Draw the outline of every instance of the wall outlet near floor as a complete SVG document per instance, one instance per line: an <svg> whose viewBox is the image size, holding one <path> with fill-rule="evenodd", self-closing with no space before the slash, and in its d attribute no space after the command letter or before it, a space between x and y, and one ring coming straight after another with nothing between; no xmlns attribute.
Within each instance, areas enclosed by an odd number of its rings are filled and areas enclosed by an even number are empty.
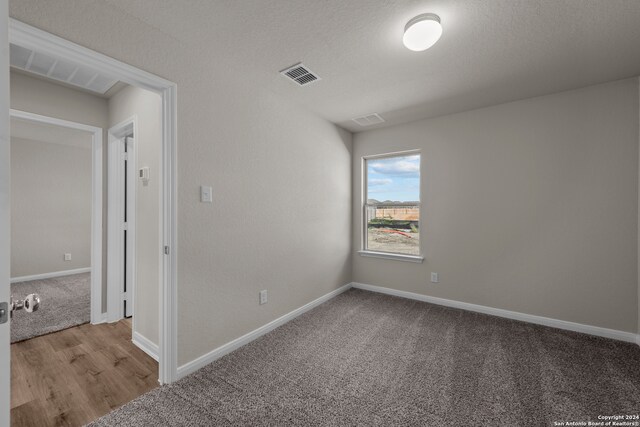
<svg viewBox="0 0 640 427"><path fill-rule="evenodd" d="M73 258L71 258L71 253L65 253L64 255L64 259L65 261L69 261Z"/></svg>
<svg viewBox="0 0 640 427"><path fill-rule="evenodd" d="M434 283L439 283L439 273L433 272L431 272L431 282Z"/></svg>
<svg viewBox="0 0 640 427"><path fill-rule="evenodd" d="M261 305L266 304L268 300L267 295L267 290L263 290L259 292L259 304Z"/></svg>

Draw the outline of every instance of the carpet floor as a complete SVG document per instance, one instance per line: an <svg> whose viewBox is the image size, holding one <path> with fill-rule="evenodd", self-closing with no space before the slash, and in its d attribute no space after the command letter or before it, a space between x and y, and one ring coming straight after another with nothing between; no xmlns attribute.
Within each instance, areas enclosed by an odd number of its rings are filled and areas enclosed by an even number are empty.
<svg viewBox="0 0 640 427"><path fill-rule="evenodd" d="M597 420L598 415L640 414L640 348L632 344L394 297L352 289L177 382L145 394L95 422L94 426L201 426L260 425L341 426L346 425L409 426L551 426L556 422Z"/></svg>
<svg viewBox="0 0 640 427"><path fill-rule="evenodd" d="M31 313L27 313L21 310L15 312L11 325L11 343L16 342L90 322L90 273L78 274L47 279L15 283L11 284L11 293L15 299L21 299L31 293L38 293L41 299L41 303L38 311Z"/></svg>

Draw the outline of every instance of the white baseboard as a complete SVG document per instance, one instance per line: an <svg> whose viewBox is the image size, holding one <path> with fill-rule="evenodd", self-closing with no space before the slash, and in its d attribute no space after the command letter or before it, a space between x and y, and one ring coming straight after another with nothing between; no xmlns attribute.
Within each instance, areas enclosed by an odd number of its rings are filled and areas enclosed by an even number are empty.
<svg viewBox="0 0 640 427"><path fill-rule="evenodd" d="M495 308L452 300L435 297L383 287L353 282L352 287L359 289L391 295L430 303L438 305L461 309L511 319L577 332L613 339L623 341L640 344L640 335L632 333L560 320Z"/></svg>
<svg viewBox="0 0 640 427"><path fill-rule="evenodd" d="M301 315L306 312L344 292L351 288L351 284L349 283L310 302L238 338L221 346L202 356L183 365L178 367L177 374L178 379L182 378L194 372L225 355L254 340Z"/></svg>
<svg viewBox="0 0 640 427"><path fill-rule="evenodd" d="M34 280L39 280L58 277L71 275L89 272L91 272L91 266L86 268L82 268L70 270L53 272L34 275L24 276L12 278L10 279L10 283L15 283Z"/></svg>
<svg viewBox="0 0 640 427"><path fill-rule="evenodd" d="M139 333L135 331L132 334L132 342L143 351L155 360L159 362L159 346L148 339Z"/></svg>
<svg viewBox="0 0 640 427"><path fill-rule="evenodd" d="M183 378L214 361L288 322L309 310L329 300L353 287L359 289L427 302L433 304L455 308L552 327L638 344L640 347L640 334L638 334L582 324L522 313L452 300L435 297L383 287L353 282L343 286L311 302L266 324L187 363L178 367L177 372L177 379ZM134 342L157 361L158 347L144 338L140 336L154 348L148 352L142 344Z"/></svg>

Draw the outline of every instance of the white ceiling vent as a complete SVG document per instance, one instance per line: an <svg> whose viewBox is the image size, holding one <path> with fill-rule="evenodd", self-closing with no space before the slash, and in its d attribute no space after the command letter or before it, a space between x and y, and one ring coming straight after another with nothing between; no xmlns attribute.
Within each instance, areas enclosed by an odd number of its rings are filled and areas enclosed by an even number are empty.
<svg viewBox="0 0 640 427"><path fill-rule="evenodd" d="M307 67L301 63L299 63L279 72L282 74L282 75L300 85L305 85L321 79L315 74Z"/></svg>
<svg viewBox="0 0 640 427"><path fill-rule="evenodd" d="M354 118L352 120L361 126L365 127L385 122L385 120L377 113L373 113L368 115L360 117Z"/></svg>
<svg viewBox="0 0 640 427"><path fill-rule="evenodd" d="M12 67L81 88L90 91L101 94L105 94L110 88L116 84L118 80L105 75L89 67L59 58L47 53L39 52L16 45L10 44L10 63Z"/></svg>

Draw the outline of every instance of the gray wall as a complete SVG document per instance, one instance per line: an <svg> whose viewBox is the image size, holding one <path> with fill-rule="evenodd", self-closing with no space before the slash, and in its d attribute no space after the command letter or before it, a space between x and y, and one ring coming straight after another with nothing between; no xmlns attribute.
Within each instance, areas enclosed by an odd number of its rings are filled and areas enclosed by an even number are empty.
<svg viewBox="0 0 640 427"><path fill-rule="evenodd" d="M354 138L353 176L354 203L353 208L354 242L361 242L360 194L361 188L360 160L362 156L418 148L422 150L422 226L421 239L425 262L418 264L353 256L353 281L547 317L630 332L638 330L638 78L561 93L357 134ZM440 284L430 284L429 272L440 272Z"/></svg>
<svg viewBox="0 0 640 427"><path fill-rule="evenodd" d="M234 70L237 52L202 54L202 44L186 44L106 2L91 2L92 14L87 14L85 0L46 2L27 0L10 4L13 17L173 81L178 87L178 360L182 365L349 282L351 278L351 134L265 89L259 79L238 78ZM199 203L199 188L201 184L213 186L214 204ZM269 289L269 304L258 306L258 291Z"/></svg>
<svg viewBox="0 0 640 427"><path fill-rule="evenodd" d="M99 127L104 130L103 144L106 148L106 133L108 126L108 109L107 100L87 93L65 87L15 72L10 72L10 106L14 109L62 119ZM106 170L106 151L103 155L103 213L104 211L103 241L106 245L106 188L107 183ZM103 249L103 312L106 311L106 250Z"/></svg>
<svg viewBox="0 0 640 427"><path fill-rule="evenodd" d="M161 266L161 199L160 195L162 178L161 173L162 135L162 101L160 95L146 90L128 86L109 99L109 127L114 126L136 115L138 127L135 138L136 169L145 166L150 167L150 179L147 185L143 185L142 181L134 176L136 183L136 224L135 228L136 238L136 283L134 303L134 331L141 334L155 344L159 344L159 305Z"/></svg>
<svg viewBox="0 0 640 427"><path fill-rule="evenodd" d="M91 267L91 197L92 167L91 134L86 134L86 147L82 147L16 138L11 139L11 278ZM64 261L64 253L72 253L71 261Z"/></svg>

